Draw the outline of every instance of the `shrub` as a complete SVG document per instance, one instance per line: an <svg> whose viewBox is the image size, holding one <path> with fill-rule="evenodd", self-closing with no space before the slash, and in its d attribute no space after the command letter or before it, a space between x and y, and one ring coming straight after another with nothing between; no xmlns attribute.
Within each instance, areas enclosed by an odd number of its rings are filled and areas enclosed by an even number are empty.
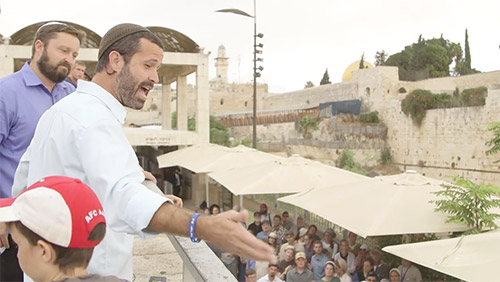
<svg viewBox="0 0 500 282"><path fill-rule="evenodd" d="M485 105L485 102L487 94L487 88L485 87L479 87L477 88L465 89L462 93L462 100L466 106L481 106Z"/></svg>
<svg viewBox="0 0 500 282"><path fill-rule="evenodd" d="M308 139L312 138L312 133L310 132L318 129L319 119L317 118L312 118L308 116L304 116L299 122L298 131L302 134L304 138Z"/></svg>
<svg viewBox="0 0 500 282"><path fill-rule="evenodd" d="M385 165L391 163L392 159L390 148L386 147L384 147L381 151L380 160L379 160L381 164Z"/></svg>
<svg viewBox="0 0 500 282"><path fill-rule="evenodd" d="M360 122L365 123L373 123L377 124L380 123L380 122L377 111L373 111L366 114L360 114L359 119Z"/></svg>

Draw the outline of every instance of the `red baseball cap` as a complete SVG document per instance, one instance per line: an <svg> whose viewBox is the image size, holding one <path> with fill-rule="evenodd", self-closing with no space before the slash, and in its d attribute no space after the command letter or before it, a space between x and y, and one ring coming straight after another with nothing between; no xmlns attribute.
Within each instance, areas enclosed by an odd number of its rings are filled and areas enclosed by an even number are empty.
<svg viewBox="0 0 500 282"><path fill-rule="evenodd" d="M97 224L105 222L102 205L93 190L78 179L61 176L51 176L40 180L29 187L17 197L0 199L0 222L9 222L18 221L35 233L47 241L60 246L70 248L93 248L100 242L88 240L90 233Z"/></svg>

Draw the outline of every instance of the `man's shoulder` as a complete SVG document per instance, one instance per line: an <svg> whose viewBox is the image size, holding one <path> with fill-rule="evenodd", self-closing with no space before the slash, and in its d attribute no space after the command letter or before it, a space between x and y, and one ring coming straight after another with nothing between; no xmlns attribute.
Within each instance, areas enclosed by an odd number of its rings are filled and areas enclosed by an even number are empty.
<svg viewBox="0 0 500 282"><path fill-rule="evenodd" d="M11 93L15 93L16 90L19 90L19 86L26 86L26 85L23 78L21 73L19 71L14 73L13 73L6 76L2 78L0 78L0 95L2 96Z"/></svg>

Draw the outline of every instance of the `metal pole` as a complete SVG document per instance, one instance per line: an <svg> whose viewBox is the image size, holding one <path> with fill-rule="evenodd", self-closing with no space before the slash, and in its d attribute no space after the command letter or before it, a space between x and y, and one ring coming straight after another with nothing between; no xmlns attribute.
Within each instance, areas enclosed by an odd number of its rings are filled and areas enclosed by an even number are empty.
<svg viewBox="0 0 500 282"><path fill-rule="evenodd" d="M253 84L253 127L252 142L253 148L257 148L256 125L257 121L256 120L257 116L256 112L257 94L257 70L256 66L257 58L257 40L256 42L257 34L256 13L256 0L254 0L254 47L253 68L253 75L254 79Z"/></svg>

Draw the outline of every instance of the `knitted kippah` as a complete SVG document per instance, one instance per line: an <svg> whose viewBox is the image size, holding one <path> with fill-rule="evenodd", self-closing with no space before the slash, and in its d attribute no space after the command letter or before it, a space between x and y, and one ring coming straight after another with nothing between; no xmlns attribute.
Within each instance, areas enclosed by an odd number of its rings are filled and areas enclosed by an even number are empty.
<svg viewBox="0 0 500 282"><path fill-rule="evenodd" d="M98 59L100 59L107 49L111 47L113 44L127 36L139 32L151 32L147 28L134 24L126 23L124 24L119 24L112 28L105 34L100 43L98 55Z"/></svg>

